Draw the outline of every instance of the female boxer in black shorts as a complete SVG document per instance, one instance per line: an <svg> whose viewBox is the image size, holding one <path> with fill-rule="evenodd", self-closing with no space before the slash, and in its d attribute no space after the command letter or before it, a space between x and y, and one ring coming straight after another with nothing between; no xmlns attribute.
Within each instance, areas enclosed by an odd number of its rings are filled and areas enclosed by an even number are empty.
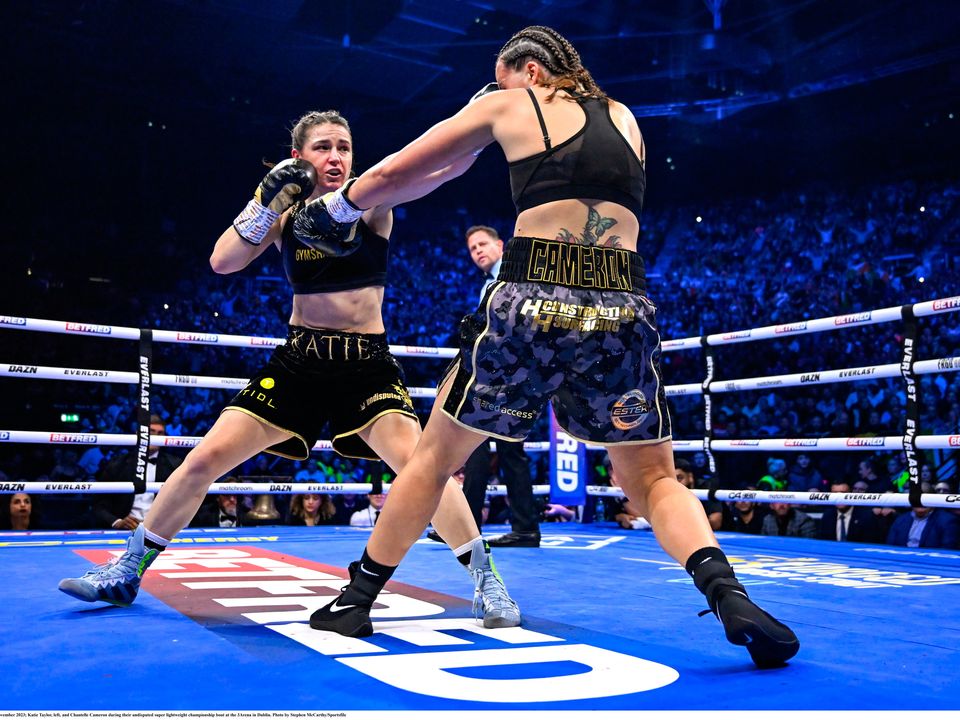
<svg viewBox="0 0 960 720"><path fill-rule="evenodd" d="M407 185L473 155L491 142L499 143L510 164L510 180L518 213L513 238L507 245L498 281L489 287L477 311L462 321L460 354L444 378L430 419L413 457L398 477L361 561L377 573L356 578L341 596L311 617L313 628L363 636L373 630L365 611L429 520L450 475L487 436L523 439L548 400L552 401L560 424L574 437L606 447L626 496L640 507L665 551L685 567L722 623L729 641L747 647L757 666L780 665L796 653L800 645L791 630L751 602L716 541L698 500L675 480L668 410L659 368L660 339L656 329L655 307L646 296L643 263L636 251L645 182L645 148L635 119L625 106L608 98L594 82L571 43L551 28L532 26L514 35L499 53L495 70L499 91L486 94L337 192L314 201L306 211L305 234L322 243L349 241L350 225L365 208L391 203Z"/></svg>
<svg viewBox="0 0 960 720"><path fill-rule="evenodd" d="M306 459L325 425L329 424L336 452L352 457L383 460L398 473L410 459L421 433L399 364L389 352L381 313L393 206L425 194L471 165L472 157L450 164L412 184L389 205L381 204L363 213L349 254L307 247L296 239L293 225L307 199L338 189L352 175L353 143L348 122L335 111L307 113L292 129L292 158L275 166L262 181L250 203L216 242L210 261L215 273L232 273L243 269L272 246L279 250L294 296L287 340L227 406L209 432L168 479L119 561L61 582L60 589L82 600L130 604L136 595L142 574L159 551L191 520L213 481L262 450L295 459ZM482 610L485 627L519 626L521 617L492 564L466 500L456 481L450 479L433 524L475 578L475 608Z"/></svg>

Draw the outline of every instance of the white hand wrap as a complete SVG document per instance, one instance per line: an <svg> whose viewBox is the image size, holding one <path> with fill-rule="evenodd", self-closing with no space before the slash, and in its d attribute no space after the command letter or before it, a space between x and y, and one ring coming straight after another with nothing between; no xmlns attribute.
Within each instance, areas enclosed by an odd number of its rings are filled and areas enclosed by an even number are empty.
<svg viewBox="0 0 960 720"><path fill-rule="evenodd" d="M327 212L332 219L338 223L347 224L353 223L360 219L364 211L359 209L347 198L345 194L348 188L353 184L354 180L352 180L334 192L327 195L323 198Z"/></svg>
<svg viewBox="0 0 960 720"><path fill-rule="evenodd" d="M233 222L233 227L242 239L258 247L274 223L280 217L280 213L271 210L260 203L255 199L251 199L243 210Z"/></svg>

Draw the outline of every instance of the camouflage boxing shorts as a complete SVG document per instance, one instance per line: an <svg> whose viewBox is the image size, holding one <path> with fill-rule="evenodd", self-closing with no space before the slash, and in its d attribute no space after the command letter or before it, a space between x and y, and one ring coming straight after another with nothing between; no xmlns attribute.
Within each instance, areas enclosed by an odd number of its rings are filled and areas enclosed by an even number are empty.
<svg viewBox="0 0 960 720"><path fill-rule="evenodd" d="M549 400L559 423L574 438L602 445L658 443L671 438L671 424L658 362L661 351L654 306L645 295L645 272L639 254L621 249L580 245L544 239L517 237L507 244L498 280L488 288L477 311L460 321L459 353L444 377L451 387L442 409L459 424L492 436L510 439L524 439Z"/></svg>

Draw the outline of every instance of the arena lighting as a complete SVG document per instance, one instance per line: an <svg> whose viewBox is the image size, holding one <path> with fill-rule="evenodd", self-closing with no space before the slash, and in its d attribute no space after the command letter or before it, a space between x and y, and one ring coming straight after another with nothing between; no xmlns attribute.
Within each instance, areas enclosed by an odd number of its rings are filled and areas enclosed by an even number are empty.
<svg viewBox="0 0 960 720"><path fill-rule="evenodd" d="M703 222L702 221L702 217L698 215L696 218L696 222L699 223Z"/></svg>
<svg viewBox="0 0 960 720"><path fill-rule="evenodd" d="M163 304L163 309L166 310L170 309L169 308L169 305L166 303Z"/></svg>
<svg viewBox="0 0 960 720"><path fill-rule="evenodd" d="M924 283L925 281L925 277L921 276L917 278L919 283Z"/></svg>
<svg viewBox="0 0 960 720"><path fill-rule="evenodd" d="M919 210L920 210L921 213L925 212L925 206L920 206Z"/></svg>

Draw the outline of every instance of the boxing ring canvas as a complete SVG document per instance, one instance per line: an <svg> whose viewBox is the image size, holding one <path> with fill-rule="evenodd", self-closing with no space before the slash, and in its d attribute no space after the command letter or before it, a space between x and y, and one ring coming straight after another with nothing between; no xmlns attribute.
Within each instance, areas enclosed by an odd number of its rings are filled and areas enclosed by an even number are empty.
<svg viewBox="0 0 960 720"><path fill-rule="evenodd" d="M727 644L714 616L696 617L706 604L685 573L662 552L650 532L625 531L611 525L546 524L540 549L499 549L494 558L524 615L523 627L486 631L472 619L472 582L446 547L424 540L415 545L373 612L375 635L358 641L308 629L307 616L343 586L347 563L359 554L370 530L344 527L186 530L154 565L130 608L81 603L57 591L57 582L123 550L125 532L0 533L0 576L4 577L8 628L0 654L4 710L286 710L290 711L477 710L545 711L598 710L957 710L960 706L960 551L914 549L723 533L718 536L742 581L763 605L797 631L802 650L787 667L758 672L744 649Z"/></svg>

